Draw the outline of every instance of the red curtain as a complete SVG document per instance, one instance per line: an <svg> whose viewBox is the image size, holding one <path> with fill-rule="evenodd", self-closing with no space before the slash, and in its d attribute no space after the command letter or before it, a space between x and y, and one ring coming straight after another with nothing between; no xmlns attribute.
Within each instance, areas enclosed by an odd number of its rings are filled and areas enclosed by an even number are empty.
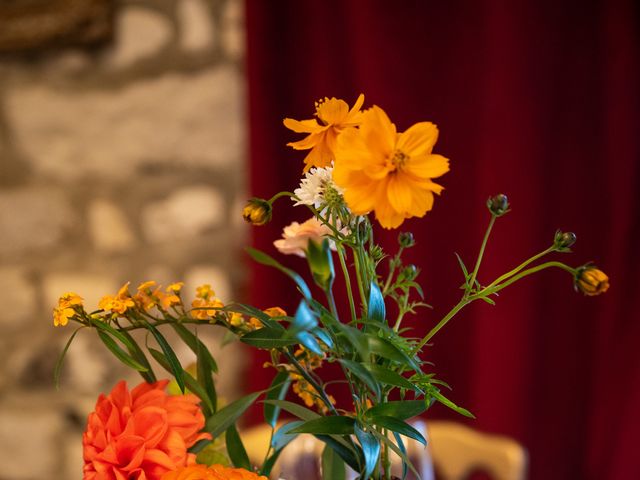
<svg viewBox="0 0 640 480"><path fill-rule="evenodd" d="M502 292L496 306L473 304L436 336L426 355L441 378L454 386L451 399L475 412L474 428L514 436L529 449L531 479L640 479L636 437L640 432L640 322L633 303L639 297L640 185L640 8L636 1L418 1L358 0L278 1L247 0L251 194L264 197L298 186L304 156L285 147L286 142L301 138L281 125L283 117L311 118L314 100L331 95L353 103L361 91L369 104L383 107L401 131L423 119L439 124L440 138L434 151L451 159L451 171L440 180L446 189L426 218L405 222L419 241L409 257L423 270L420 278L433 310L425 311L413 324L417 333L425 333L458 300L461 278L454 252L472 264L488 219L484 203L491 194L508 194L513 210L497 223L479 279L487 282L549 245L557 228L574 231L579 237L572 256L562 258L575 266L593 260L610 275L612 287L604 296L589 298L573 292L570 278L561 271L547 271ZM295 307L295 290L288 280L271 270L252 264L249 299L257 305ZM305 220L305 212L280 202L271 225L253 231L253 245L272 253L282 227L293 220ZM265 387L270 376L257 358L249 389ZM438 405L428 412L430 418L460 418ZM379 232L387 245L393 247L397 231ZM282 259L297 270L306 267L298 258Z"/></svg>

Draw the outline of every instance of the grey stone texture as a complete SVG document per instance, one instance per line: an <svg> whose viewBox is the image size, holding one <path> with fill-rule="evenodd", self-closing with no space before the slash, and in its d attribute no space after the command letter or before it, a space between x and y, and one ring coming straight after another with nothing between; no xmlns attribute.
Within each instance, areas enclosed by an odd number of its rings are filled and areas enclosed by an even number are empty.
<svg viewBox="0 0 640 480"><path fill-rule="evenodd" d="M243 58L244 34L242 0L125 0L116 3L113 42L100 47L59 49L0 57L0 286L4 301L0 316L0 466L1 480L81 480L81 437L85 420L100 392L108 392L122 377L132 385L142 380L111 357L92 330L80 331L68 352L57 391L53 384L54 365L74 327L54 328L51 313L60 295L71 290L83 297L87 310L93 310L103 295L113 294L127 281L133 289L142 281L153 279L165 285L183 280L185 301L191 301L196 286L209 282L222 300L237 299L245 280L241 255L248 231L239 219L245 192L246 141ZM236 394L246 359L238 345L220 346L221 334L212 329L200 328L199 333L222 365L218 383L221 396L230 401ZM184 347L176 352L185 365L194 360Z"/></svg>

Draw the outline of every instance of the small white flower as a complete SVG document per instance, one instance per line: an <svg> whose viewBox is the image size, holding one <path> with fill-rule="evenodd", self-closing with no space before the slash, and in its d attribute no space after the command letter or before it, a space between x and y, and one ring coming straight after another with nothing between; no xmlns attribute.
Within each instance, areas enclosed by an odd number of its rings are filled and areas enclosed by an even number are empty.
<svg viewBox="0 0 640 480"><path fill-rule="evenodd" d="M301 205L312 205L318 209L327 205L328 199L324 197L327 192L335 193L342 195L345 191L334 183L332 177L332 167L327 167L323 168L312 168L305 174L305 178L301 179L300 187L294 190L294 194L300 199L295 204L296 206Z"/></svg>

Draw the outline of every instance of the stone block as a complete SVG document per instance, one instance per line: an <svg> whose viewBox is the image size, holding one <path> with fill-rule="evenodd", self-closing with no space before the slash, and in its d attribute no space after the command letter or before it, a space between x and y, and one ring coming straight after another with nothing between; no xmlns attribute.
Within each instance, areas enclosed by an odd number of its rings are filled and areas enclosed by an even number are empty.
<svg viewBox="0 0 640 480"><path fill-rule="evenodd" d="M36 289L26 270L18 267L7 267L5 268L0 268L0 291L3 292L3 299L4 303L11 307L3 309L0 313L0 325L14 328L24 324L28 320L35 315L37 307L37 300Z"/></svg>
<svg viewBox="0 0 640 480"><path fill-rule="evenodd" d="M141 59L152 57L160 52L172 39L172 27L166 17L156 11L136 6L128 6L121 9L116 18L116 30L115 46L108 56L108 61L112 67L126 67Z"/></svg>
<svg viewBox="0 0 640 480"><path fill-rule="evenodd" d="M124 214L116 205L109 201L101 199L97 199L92 201L88 208L88 219L89 231L94 245L98 251L102 251L107 253L122 252L131 249L136 243L134 235Z"/></svg>
<svg viewBox="0 0 640 480"><path fill-rule="evenodd" d="M52 248L60 244L69 228L75 224L77 217L68 200L61 191L44 187L34 188L29 187L16 189L3 189L0 193L0 232L2 232L2 242L0 242L0 256L11 257Z"/></svg>
<svg viewBox="0 0 640 480"><path fill-rule="evenodd" d="M186 50L201 50L213 47L214 38L214 34L211 15L207 4L202 0L181 0L177 6L177 15L180 33L179 44Z"/></svg>
<svg viewBox="0 0 640 480"><path fill-rule="evenodd" d="M120 89L106 90L55 89L45 81L38 83L16 84L6 92L6 115L14 133L14 140L26 157L33 174L68 183L99 179L101 183L128 179L140 172L148 173L150 167L162 167L176 171L191 167L207 169L240 164L244 154L244 112L242 80L235 68L221 67L190 74L173 73L133 83Z"/></svg>
<svg viewBox="0 0 640 480"><path fill-rule="evenodd" d="M222 43L225 54L230 58L234 60L239 60L243 58L245 54L245 35L244 12L244 4L242 0L230 0L226 2L222 17Z"/></svg>
<svg viewBox="0 0 640 480"><path fill-rule="evenodd" d="M160 243L195 237L220 224L224 219L226 211L222 195L212 187L202 186L193 186L180 189L172 193L165 199L151 203L143 208L141 221L144 234L148 241L152 243Z"/></svg>

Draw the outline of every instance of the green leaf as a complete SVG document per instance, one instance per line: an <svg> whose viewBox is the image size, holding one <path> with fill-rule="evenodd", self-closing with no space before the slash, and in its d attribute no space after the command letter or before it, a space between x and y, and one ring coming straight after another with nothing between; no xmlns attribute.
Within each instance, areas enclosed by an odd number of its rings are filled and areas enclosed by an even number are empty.
<svg viewBox="0 0 640 480"><path fill-rule="evenodd" d="M366 411L365 414L367 418L378 416L386 416L395 417L402 420L408 419L423 413L427 408L426 402L423 400L406 400L404 401L389 401L375 405Z"/></svg>
<svg viewBox="0 0 640 480"><path fill-rule="evenodd" d="M373 376L377 381L385 384L419 392L423 391L407 379L397 373L382 366L374 364L365 363L363 365Z"/></svg>
<svg viewBox="0 0 640 480"><path fill-rule="evenodd" d="M207 362L210 366L213 373L218 373L218 367L216 362L210 352L201 340L192 332L188 328L181 324L175 323L171 323L171 325L179 336L190 349L194 353L199 356L201 355L205 357Z"/></svg>
<svg viewBox="0 0 640 480"><path fill-rule="evenodd" d="M291 430L291 433L305 433L331 435L349 435L354 433L354 420L352 417L342 416L327 416L306 421L301 425Z"/></svg>
<svg viewBox="0 0 640 480"><path fill-rule="evenodd" d="M266 399L262 402L277 406L297 417L306 421L321 417L319 414L307 408L295 403L285 400L276 400Z"/></svg>
<svg viewBox="0 0 640 480"><path fill-rule="evenodd" d="M301 331L308 331L316 327L318 323L315 315L306 302L302 299L297 309L292 323L287 333L290 337Z"/></svg>
<svg viewBox="0 0 640 480"><path fill-rule="evenodd" d="M391 342L372 334L366 334L369 348L371 352L378 355L403 365L409 366L416 371L420 371L420 368L417 363L404 352Z"/></svg>
<svg viewBox="0 0 640 480"><path fill-rule="evenodd" d="M373 424L403 435L419 442L426 446L427 442L423 435L416 429L412 426L400 419L388 416L368 415L367 417L370 421Z"/></svg>
<svg viewBox="0 0 640 480"><path fill-rule="evenodd" d="M298 273L282 265L270 256L265 253L247 246L246 249L249 255L257 262L264 265L274 267L287 275L296 283L300 291L305 298L310 299L312 295L306 283Z"/></svg>
<svg viewBox="0 0 640 480"><path fill-rule="evenodd" d="M321 461L322 476L323 480L346 480L346 474L345 463L328 444L326 444L322 454Z"/></svg>
<svg viewBox="0 0 640 480"><path fill-rule="evenodd" d="M285 347L299 343L295 338L286 338L285 334L285 330L281 330L265 327L253 331L241 336L240 341L251 346L262 349L269 349Z"/></svg>
<svg viewBox="0 0 640 480"><path fill-rule="evenodd" d="M147 359L144 353L130 333L123 329L120 333L122 333L128 339L132 347L126 347L133 358L142 365L147 368L148 371L144 372L139 372L143 379L148 383L153 383L157 381L156 377L152 369L151 365Z"/></svg>
<svg viewBox="0 0 640 480"><path fill-rule="evenodd" d="M203 441L204 447L200 447L196 459L196 463L210 466L214 464L220 464L227 467L230 466L229 458L220 450L221 446L217 444L218 442Z"/></svg>
<svg viewBox="0 0 640 480"><path fill-rule="evenodd" d="M91 318L91 324L99 331L105 332L110 335L122 343L127 349L134 348L133 342L129 340L129 338L118 330L112 327L104 321Z"/></svg>
<svg viewBox="0 0 640 480"><path fill-rule="evenodd" d="M218 436L223 432L227 430L229 426L236 422L239 417L253 404L256 399L260 396L261 392L255 392L245 396L231 403L219 410L206 421L205 427L205 431L209 432L214 438Z"/></svg>
<svg viewBox="0 0 640 480"><path fill-rule="evenodd" d="M352 361L344 359L339 359L339 362L343 365L357 377L363 382L364 382L379 400L381 396L380 386L374 377L364 365L357 362Z"/></svg>
<svg viewBox="0 0 640 480"><path fill-rule="evenodd" d="M351 467L355 471L360 471L362 462L358 453L356 453L355 446L349 437L344 437L349 440L349 443L341 437L334 435L314 435L319 439L335 451L345 463Z"/></svg>
<svg viewBox="0 0 640 480"><path fill-rule="evenodd" d="M212 366L207 359L206 355L204 355L197 353L196 369L197 373L197 381L203 388L211 402L212 409L211 413L215 413L217 409L217 393L212 376Z"/></svg>
<svg viewBox="0 0 640 480"><path fill-rule="evenodd" d="M370 432L377 437L380 442L384 443L400 457L405 465L408 466L417 478L422 478L418 472L415 467L406 454L406 450L400 449L395 443L385 436L374 430Z"/></svg>
<svg viewBox="0 0 640 480"><path fill-rule="evenodd" d="M143 371L147 371L147 368L137 362L117 344L113 338L108 334L98 329L97 333L99 337L108 349L123 363L129 367L141 372Z"/></svg>
<svg viewBox="0 0 640 480"><path fill-rule="evenodd" d="M386 310L383 296L376 281L372 280L370 286L368 305L367 311L368 319L380 323L384 323L386 316Z"/></svg>
<svg viewBox="0 0 640 480"><path fill-rule="evenodd" d="M356 424L354 427L355 433L361 446L363 452L365 463L363 478L368 478L374 470L376 466L380 452L380 443L372 433L364 431Z"/></svg>
<svg viewBox="0 0 640 480"><path fill-rule="evenodd" d="M370 354L368 341L364 333L358 329L348 325L338 324L337 328L342 336L346 339L354 350L357 351L362 359L368 359Z"/></svg>
<svg viewBox="0 0 640 480"><path fill-rule="evenodd" d="M64 348L59 356L55 365L54 372L54 383L56 390L59 388L59 380L62 367L67 352L72 342L79 331L86 327L82 326L76 329L72 334L66 343Z"/></svg>
<svg viewBox="0 0 640 480"><path fill-rule="evenodd" d="M457 259L464 276L465 280L465 284L466 284L469 278L469 274L467 269L463 261L458 253L454 253Z"/></svg>
<svg viewBox="0 0 640 480"><path fill-rule="evenodd" d="M174 377L181 391L185 392L184 371L173 350L162 334L160 333L158 329L151 324L147 322L144 327L149 330L162 350L170 367L170 370Z"/></svg>
<svg viewBox="0 0 640 480"><path fill-rule="evenodd" d="M405 456L407 455L407 451L401 436L397 433L393 432L394 437L397 443L399 449ZM407 475L407 464L402 459L402 480L405 480Z"/></svg>
<svg viewBox="0 0 640 480"><path fill-rule="evenodd" d="M335 277L334 265L329 240L325 238L320 244L311 239L307 246L306 258L315 283L326 292L330 290Z"/></svg>
<svg viewBox="0 0 640 480"><path fill-rule="evenodd" d="M291 433L291 429L292 430L304 422L297 420L286 423L277 430L274 433L271 444L274 450L281 450L299 435Z"/></svg>
<svg viewBox="0 0 640 480"><path fill-rule="evenodd" d="M265 397L266 400L283 400L289 388L291 382L289 372L285 371L280 371L274 378ZM280 407L272 404L265 402L263 406L265 422L273 428L275 428L280 411Z"/></svg>
<svg viewBox="0 0 640 480"><path fill-rule="evenodd" d="M273 319L267 314L261 310L249 305L238 303L234 303L226 306L221 309L222 311L240 313L240 314L259 319L264 326L273 329L280 330L284 330L284 327L277 321Z"/></svg>
<svg viewBox="0 0 640 480"><path fill-rule="evenodd" d="M483 296L478 298L493 306L497 305L496 304L495 301L488 297Z"/></svg>
<svg viewBox="0 0 640 480"><path fill-rule="evenodd" d="M208 416L214 413L215 411L212 401L204 389L192 375L185 371L183 373L183 379L188 390L197 395L202 400L206 415ZM153 357L164 369L170 373L172 373L172 367L165 355L161 352L151 347L147 347Z"/></svg>
<svg viewBox="0 0 640 480"><path fill-rule="evenodd" d="M432 396L438 401L449 408L466 417L471 418L476 418L471 412L463 408L458 406L439 392L438 390L434 388L428 392Z"/></svg>
<svg viewBox="0 0 640 480"><path fill-rule="evenodd" d="M233 464L236 468L243 468L247 470L252 470L251 464L245 448L235 425L233 423L226 431L225 436L227 451Z"/></svg>

